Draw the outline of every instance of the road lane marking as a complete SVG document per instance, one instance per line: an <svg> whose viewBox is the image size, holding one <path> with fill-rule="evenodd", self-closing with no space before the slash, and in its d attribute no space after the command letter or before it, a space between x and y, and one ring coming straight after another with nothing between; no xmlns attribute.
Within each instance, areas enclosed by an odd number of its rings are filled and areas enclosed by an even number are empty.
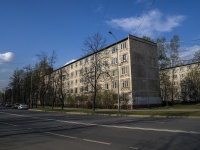
<svg viewBox="0 0 200 150"><path fill-rule="evenodd" d="M200 132L196 131L191 131L179 130L165 129L149 128L136 127L124 126L120 126L108 125L104 125L94 124L81 122L69 121L61 120L51 119L49 118L45 119L38 117L38 119L45 120L54 121L66 123L81 125L92 126L108 127L111 128L125 129L136 130L153 131L162 132L179 133L193 134L197 134L200 135ZM23 115L13 114L1 112L0 113L4 113L5 114L17 116L24 117L28 117L35 118L32 116L27 116Z"/></svg>
<svg viewBox="0 0 200 150"><path fill-rule="evenodd" d="M185 133L196 134L200 134L200 132L192 131L177 130L166 129L162 129L150 128L134 127L123 126L119 126L105 125L101 125L99 126L108 127L116 128L125 129L139 130L150 131L155 131L164 132L179 133Z"/></svg>
<svg viewBox="0 0 200 150"><path fill-rule="evenodd" d="M135 147L129 147L129 149L133 149L137 150L139 148Z"/></svg>
<svg viewBox="0 0 200 150"><path fill-rule="evenodd" d="M168 129L164 129L148 128L137 127L121 126L105 125L93 124L89 123L77 122L71 121L57 120L51 119L53 122L53 120L59 122L74 124L82 125L91 126L96 126L105 127L114 128L125 129L138 130L153 131L164 132L179 133L196 134L200 134L200 132L192 131L176 130Z"/></svg>
<svg viewBox="0 0 200 150"><path fill-rule="evenodd" d="M15 126L19 126L17 125L4 122L0 122L1 123L6 125Z"/></svg>
<svg viewBox="0 0 200 150"><path fill-rule="evenodd" d="M73 139L80 140L88 142L96 143L106 145L111 145L111 143L110 143L99 141L87 139L83 139L71 136L70 136L59 134L54 133L50 132L45 132L45 133L57 136L68 138Z"/></svg>
<svg viewBox="0 0 200 150"><path fill-rule="evenodd" d="M25 115L14 114L10 113L0 112L1 113L10 115L22 117L30 117Z"/></svg>

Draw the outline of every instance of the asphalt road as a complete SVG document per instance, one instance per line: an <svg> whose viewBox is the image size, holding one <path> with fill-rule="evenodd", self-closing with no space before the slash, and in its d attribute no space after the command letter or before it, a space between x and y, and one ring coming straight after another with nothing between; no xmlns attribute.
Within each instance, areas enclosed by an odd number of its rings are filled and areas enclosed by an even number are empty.
<svg viewBox="0 0 200 150"><path fill-rule="evenodd" d="M144 118L124 117L119 117L96 115L80 115L59 113L41 112L26 110L20 110L0 108L0 150L134 150L178 150L176 149L185 150L200 150L200 119L176 118L154 118L148 117Z"/></svg>

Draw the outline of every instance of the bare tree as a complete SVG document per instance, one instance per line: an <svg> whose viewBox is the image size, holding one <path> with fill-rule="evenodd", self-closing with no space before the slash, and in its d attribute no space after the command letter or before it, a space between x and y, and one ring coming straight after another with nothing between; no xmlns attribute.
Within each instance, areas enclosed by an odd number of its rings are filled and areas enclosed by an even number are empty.
<svg viewBox="0 0 200 150"><path fill-rule="evenodd" d="M200 48L199 50L195 52L194 57L194 58L196 61L200 61Z"/></svg>
<svg viewBox="0 0 200 150"><path fill-rule="evenodd" d="M39 52L41 53L36 55L40 61L36 66L37 73L37 77L39 81L38 88L40 101L43 108L44 107L45 99L45 95L47 92L50 86L51 80L51 75L50 75L53 71L53 64L55 63L57 56L56 58L56 53L53 51L52 55L49 57L48 58L48 54L44 52Z"/></svg>
<svg viewBox="0 0 200 150"><path fill-rule="evenodd" d="M98 33L97 33L92 36L85 39L84 44L84 52L88 57L85 58L83 67L81 71L84 81L84 88L86 92L88 91L92 91L93 93L93 103L92 107L94 112L95 110L95 105L97 97L97 93L100 88L101 90L100 79L107 77L105 76L110 76L109 66L108 57L109 59L108 52L105 48L104 52L103 49L104 48L106 43L106 39L102 38L102 36Z"/></svg>

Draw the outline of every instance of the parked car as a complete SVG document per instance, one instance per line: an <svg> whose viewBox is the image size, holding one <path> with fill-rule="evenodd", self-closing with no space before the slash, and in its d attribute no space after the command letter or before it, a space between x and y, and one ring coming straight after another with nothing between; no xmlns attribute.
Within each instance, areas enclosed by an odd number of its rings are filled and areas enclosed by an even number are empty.
<svg viewBox="0 0 200 150"><path fill-rule="evenodd" d="M21 104L17 103L15 104L14 104L13 108L16 109L18 109L18 106Z"/></svg>
<svg viewBox="0 0 200 150"><path fill-rule="evenodd" d="M28 105L24 104L19 104L18 109L22 110L23 109L28 109Z"/></svg>

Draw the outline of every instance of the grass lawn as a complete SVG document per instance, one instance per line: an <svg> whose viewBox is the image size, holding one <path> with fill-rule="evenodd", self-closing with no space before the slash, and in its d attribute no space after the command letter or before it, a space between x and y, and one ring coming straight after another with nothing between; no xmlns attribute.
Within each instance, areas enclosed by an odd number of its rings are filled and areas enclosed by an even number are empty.
<svg viewBox="0 0 200 150"><path fill-rule="evenodd" d="M64 110L61 110L63 109L57 107L53 109L52 108L47 106L44 108L39 107L37 108L32 108L35 110L39 110L51 112L71 113L92 114L103 114L110 115L129 116L135 115L154 116L166 116L173 117L171 116L177 117L183 116L181 117L200 117L200 106L196 105L173 105L175 106L161 107L145 109L127 110L121 110L119 113L117 110L113 109L109 110L105 109L96 109L95 113L94 111L93 113L92 109L71 108L64 108ZM195 109L194 111L191 109Z"/></svg>

